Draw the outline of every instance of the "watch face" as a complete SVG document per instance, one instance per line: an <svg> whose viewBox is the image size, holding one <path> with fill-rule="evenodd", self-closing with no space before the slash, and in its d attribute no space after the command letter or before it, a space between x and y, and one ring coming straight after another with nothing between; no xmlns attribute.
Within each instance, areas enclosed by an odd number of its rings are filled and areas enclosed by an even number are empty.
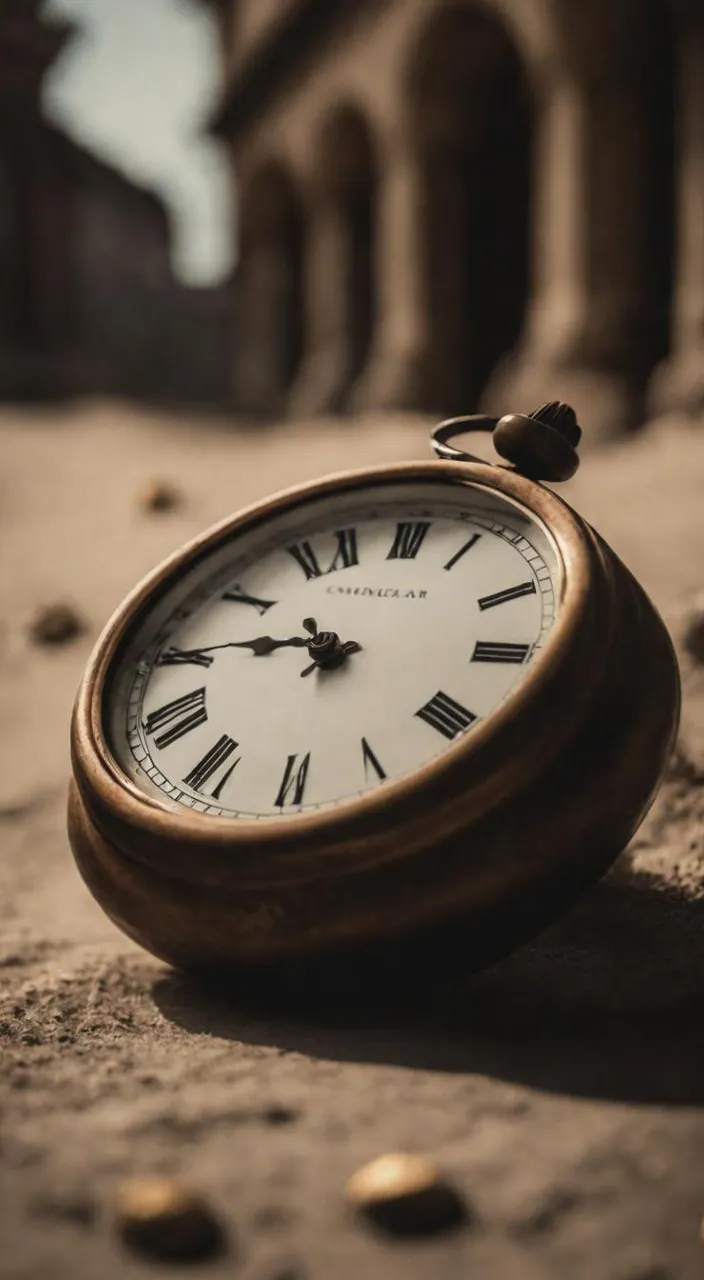
<svg viewBox="0 0 704 1280"><path fill-rule="evenodd" d="M218 818L271 819L324 809L408 775L441 754L493 712L528 671L549 636L560 602L562 573L558 551L546 528L517 503L481 485L417 480L333 493L300 503L243 532L224 536L210 552L198 552L166 590L157 589L120 651L105 690L104 713L109 744L123 770L140 789L171 807L182 806Z"/></svg>

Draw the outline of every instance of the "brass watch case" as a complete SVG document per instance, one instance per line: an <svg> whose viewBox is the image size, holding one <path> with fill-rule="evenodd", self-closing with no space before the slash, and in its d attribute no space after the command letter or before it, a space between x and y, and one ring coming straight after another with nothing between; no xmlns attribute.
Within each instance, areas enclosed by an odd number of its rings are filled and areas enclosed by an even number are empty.
<svg viewBox="0 0 704 1280"><path fill-rule="evenodd" d="M112 618L93 652L77 698L71 729L73 773L69 803L69 833L78 868L94 896L117 925L149 951L181 968L274 975L346 972L356 984L385 975L481 966L531 936L608 868L630 839L654 797L673 744L679 717L679 675L670 637L643 590L603 540L551 490L503 466L435 461L353 471L290 490L246 510L198 538L146 578ZM106 737L104 707L116 662L151 600L201 554L284 510L330 494L348 495L372 485L417 481L493 489L522 505L549 529L562 561L563 593L556 620L543 651L497 710L425 767L329 810L263 822L215 818L168 806L141 792L122 772Z"/></svg>

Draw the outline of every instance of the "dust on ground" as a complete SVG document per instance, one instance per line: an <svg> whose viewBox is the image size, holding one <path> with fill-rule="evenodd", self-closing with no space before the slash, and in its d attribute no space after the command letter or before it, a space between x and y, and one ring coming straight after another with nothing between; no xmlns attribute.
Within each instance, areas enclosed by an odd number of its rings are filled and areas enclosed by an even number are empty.
<svg viewBox="0 0 704 1280"><path fill-rule="evenodd" d="M69 711L85 661L102 624L139 577L192 535L241 506L280 488L344 467L428 456L427 420L385 417L266 428L177 418L102 403L0 415L0 1037L0 1275L17 1280L110 1280L158 1271L124 1253L111 1228L110 1204L117 1181L138 1170L182 1174L204 1189L228 1227L232 1249L207 1274L266 1280L482 1276L483 1280L693 1280L704 1275L704 1038L701 1013L704 988L704 670L682 653L685 705L680 744L665 785L648 820L610 875L539 940L475 981L465 999L415 1017L333 1012L317 1019L269 1016L233 993L206 991L151 959L119 934L91 899L73 867L65 830ZM601 532L641 580L678 640L704 582L704 430L672 418L629 441L586 454L581 473L561 491ZM344 1181L360 1163L393 1148L429 1151L458 1184L471 1207L470 1223L452 1236L422 1243L389 1243L354 1221L343 1204ZM38 646L29 635L40 609L57 602L74 608L87 629L64 646ZM183 494L183 501L156 513L138 500L155 481Z"/></svg>

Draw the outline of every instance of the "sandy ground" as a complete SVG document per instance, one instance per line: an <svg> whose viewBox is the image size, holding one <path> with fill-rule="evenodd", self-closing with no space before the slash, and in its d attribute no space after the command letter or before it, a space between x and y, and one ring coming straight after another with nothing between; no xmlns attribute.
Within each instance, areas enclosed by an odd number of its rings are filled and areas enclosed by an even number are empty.
<svg viewBox="0 0 704 1280"><path fill-rule="evenodd" d="M18 1280L136 1279L159 1270L124 1253L112 1230L110 1205L117 1181L144 1169L185 1175L204 1189L228 1226L231 1251L207 1273L253 1280L480 1277L484 1280L693 1280L704 1275L704 1031L704 675L684 657L685 713L680 747L653 813L611 875L542 938L482 977L460 998L416 1015L276 1017L172 973L125 940L95 906L74 870L64 830L68 721L72 700L89 648L110 612L140 575L201 528L262 494L344 466L427 455L424 422L391 419L250 430L212 421L194 423L103 404L0 416L0 1078L0 1275ZM672 420L627 443L587 454L579 477L563 490L640 576L678 640L704 576L704 430ZM470 1223L454 1235L412 1244L386 1241L350 1217L342 1197L345 1179L364 1160L398 1147L429 1151L455 1179L471 1209ZM72 601L88 621L87 635L59 650L30 642L27 626L40 605ZM146 514L136 501L141 485L156 476L182 488L185 506L171 514Z"/></svg>

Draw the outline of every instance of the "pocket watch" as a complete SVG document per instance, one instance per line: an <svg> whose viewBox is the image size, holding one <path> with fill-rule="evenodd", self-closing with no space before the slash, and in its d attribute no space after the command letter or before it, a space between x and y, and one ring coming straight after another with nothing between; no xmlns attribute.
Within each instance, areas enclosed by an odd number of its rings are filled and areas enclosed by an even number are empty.
<svg viewBox="0 0 704 1280"><path fill-rule="evenodd" d="M154 954L180 967L268 975L348 973L353 981L484 965L532 936L609 867L642 820L662 776L679 722L679 676L669 633L641 587L599 535L543 482L566 480L577 469L580 430L571 407L554 402L532 414L452 419L432 431L436 459L350 471L282 492L227 519L180 550L139 584L106 626L89 660L73 714L69 833L78 867L93 894L116 924ZM469 431L491 431L501 463L482 462L451 442Z"/></svg>

